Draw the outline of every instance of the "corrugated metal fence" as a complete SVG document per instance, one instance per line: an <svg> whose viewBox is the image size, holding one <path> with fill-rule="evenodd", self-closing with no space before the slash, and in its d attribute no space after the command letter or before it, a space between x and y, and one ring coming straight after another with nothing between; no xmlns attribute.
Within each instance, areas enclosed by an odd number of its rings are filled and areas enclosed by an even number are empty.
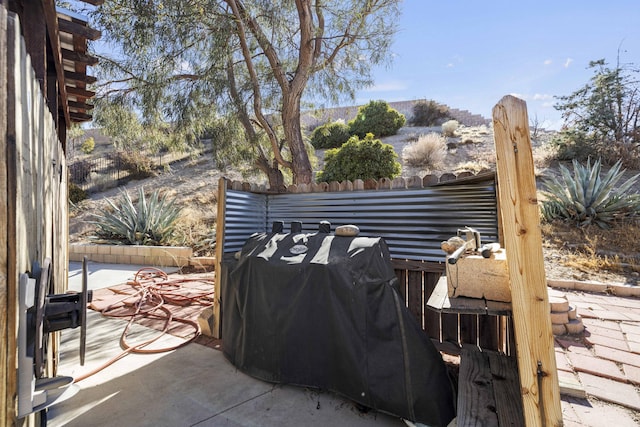
<svg viewBox="0 0 640 427"><path fill-rule="evenodd" d="M388 245L400 284L400 290L409 309L431 338L457 345L465 342L479 344L486 348L504 350L509 328L505 326L506 319L496 316L440 314L427 309L426 303L444 269L445 256L440 247L441 242L455 235L458 229L468 226L477 229L485 242L499 240L495 176L493 172L441 182L432 185L407 187L412 183L434 181L428 179L386 182L386 189L351 191L328 191L327 185L316 191L273 194L258 191L250 192L248 186L227 181L224 208L223 252L229 253L238 251L253 232L270 232L273 221L283 221L287 231L292 221L302 221L304 233L317 231L320 221L330 221L333 228L345 224L355 224L361 229L360 236L383 237ZM375 182L368 187L382 187Z"/></svg>

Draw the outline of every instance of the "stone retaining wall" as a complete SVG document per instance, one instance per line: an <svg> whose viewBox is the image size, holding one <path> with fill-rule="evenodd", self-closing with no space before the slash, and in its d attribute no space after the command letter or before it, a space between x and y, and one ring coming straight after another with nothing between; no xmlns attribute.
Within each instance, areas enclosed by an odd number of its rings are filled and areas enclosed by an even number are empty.
<svg viewBox="0 0 640 427"><path fill-rule="evenodd" d="M214 257L193 257L193 252L191 248L187 247L153 246L121 245L87 244L71 244L69 247L69 261L82 261L84 256L87 256L89 261L104 263L131 264L161 267L166 267L173 266L182 267L190 265L197 266L214 265Z"/></svg>

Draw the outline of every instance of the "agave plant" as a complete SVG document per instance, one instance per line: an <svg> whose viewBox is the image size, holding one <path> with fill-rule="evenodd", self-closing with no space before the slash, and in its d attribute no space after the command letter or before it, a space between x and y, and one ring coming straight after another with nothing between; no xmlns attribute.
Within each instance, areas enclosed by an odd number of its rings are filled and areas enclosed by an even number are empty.
<svg viewBox="0 0 640 427"><path fill-rule="evenodd" d="M138 193L138 200L135 205L127 191L121 191L121 196L115 202L107 198L107 202L111 205L112 211L94 215L94 221L89 221L97 226L97 233L99 237L109 240L123 242L134 245L164 245L169 239L174 229L175 222L180 212L180 208L175 205L174 200L168 200L166 196L160 197L157 190L152 193L148 199L145 195L142 186Z"/></svg>
<svg viewBox="0 0 640 427"><path fill-rule="evenodd" d="M544 180L544 188L548 193L548 200L542 203L542 215L545 220L562 219L575 221L580 226L595 224L603 228L608 228L614 220L640 215L640 194L636 193L630 194L625 194L638 180L640 174L634 176L618 186L618 182L622 179L625 170L621 170L620 160L601 178L601 160L596 160L592 166L590 158L585 166L581 165L574 159L573 164L573 174L564 166L560 165L561 180Z"/></svg>

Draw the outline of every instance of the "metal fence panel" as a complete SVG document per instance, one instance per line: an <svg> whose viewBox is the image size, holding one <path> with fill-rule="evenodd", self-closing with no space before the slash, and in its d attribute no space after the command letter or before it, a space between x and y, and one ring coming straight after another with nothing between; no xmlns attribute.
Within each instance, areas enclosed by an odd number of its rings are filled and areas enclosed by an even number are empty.
<svg viewBox="0 0 640 427"><path fill-rule="evenodd" d="M382 237L386 240L393 258L441 262L444 255L440 247L441 242L455 235L458 229L468 226L477 229L485 242L498 241L497 209L494 179L483 183L452 184L415 189L405 189L339 192L295 193L262 195L230 190L227 194L227 214L225 218L225 252L238 250L246 238L254 232L268 232L273 221L285 221L285 232L293 221L302 221L304 232L316 232L320 221L330 221L334 230L336 226L347 224L358 225L361 236Z"/></svg>

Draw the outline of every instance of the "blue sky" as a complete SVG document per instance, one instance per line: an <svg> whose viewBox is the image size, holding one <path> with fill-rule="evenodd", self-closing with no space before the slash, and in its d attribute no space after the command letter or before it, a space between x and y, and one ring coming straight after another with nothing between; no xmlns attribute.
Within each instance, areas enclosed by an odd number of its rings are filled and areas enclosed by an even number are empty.
<svg viewBox="0 0 640 427"><path fill-rule="evenodd" d="M397 101L419 99L430 99L491 118L491 109L504 95L512 94L526 100L530 121L535 118L545 127L558 128L561 123L560 113L553 108L554 96L568 95L587 83L592 74L587 68L590 61L604 58L610 65L615 66L619 46L621 63L633 63L640 68L640 0L480 1L465 0L457 1L403 0L398 34L392 47L393 60L389 66L376 68L374 72L375 86L357 92L356 101L360 105L372 100Z"/></svg>

